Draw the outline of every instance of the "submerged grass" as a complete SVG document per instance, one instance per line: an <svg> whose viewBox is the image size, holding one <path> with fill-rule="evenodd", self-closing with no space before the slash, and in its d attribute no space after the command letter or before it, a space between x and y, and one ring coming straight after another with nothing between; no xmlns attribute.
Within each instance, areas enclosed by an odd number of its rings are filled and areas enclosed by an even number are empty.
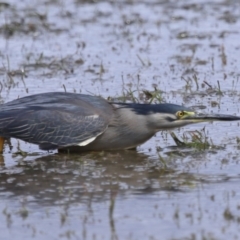
<svg viewBox="0 0 240 240"><path fill-rule="evenodd" d="M159 103L165 102L164 101L164 99L162 93L164 93L160 90L159 90L155 87L153 91L143 90L144 96L145 94L145 99L149 101L150 104L155 101Z"/></svg>
<svg viewBox="0 0 240 240"><path fill-rule="evenodd" d="M170 132L170 134L177 146L180 147L195 148L195 149L200 151L208 149L214 147L214 145L212 142L208 141L208 139L205 132L205 128L201 129L203 130L197 131L199 130L192 131L188 131L184 132L182 137L182 141L177 138L174 132Z"/></svg>
<svg viewBox="0 0 240 240"><path fill-rule="evenodd" d="M150 104L155 102L156 103L160 103L165 102L165 100L163 96L163 91L159 90L156 86L154 86L154 90L150 91L151 90L144 90L140 91L136 89L134 90L132 90L130 86L128 89L124 88L121 95L117 97L108 97L108 101L121 102L125 102L142 103L146 103Z"/></svg>

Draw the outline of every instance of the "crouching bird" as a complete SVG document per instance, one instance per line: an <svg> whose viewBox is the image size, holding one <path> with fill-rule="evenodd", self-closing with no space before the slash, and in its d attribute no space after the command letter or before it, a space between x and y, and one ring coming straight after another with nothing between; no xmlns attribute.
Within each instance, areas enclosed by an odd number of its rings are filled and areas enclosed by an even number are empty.
<svg viewBox="0 0 240 240"><path fill-rule="evenodd" d="M106 150L129 149L134 148L148 140L158 131L171 129L199 122L216 121L229 121L240 120L240 117L231 115L198 113L186 107L169 103L157 104L119 103L109 102L100 97L82 94L67 93L61 92L50 92L25 97L0 105L0 151L3 151L4 138L15 138L23 140L27 142L39 145L40 149L46 150L61 149L73 149L77 148L80 151L93 151Z"/></svg>

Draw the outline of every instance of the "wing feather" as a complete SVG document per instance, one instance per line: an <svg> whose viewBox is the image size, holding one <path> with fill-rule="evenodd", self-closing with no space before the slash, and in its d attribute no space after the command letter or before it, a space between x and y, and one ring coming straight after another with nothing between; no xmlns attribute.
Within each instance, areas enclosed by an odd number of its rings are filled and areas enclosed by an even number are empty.
<svg viewBox="0 0 240 240"><path fill-rule="evenodd" d="M108 126L113 113L111 105L106 101L100 98L94 97L87 102L87 95L75 94L71 94L65 99L62 94L58 93L60 99L53 98L48 94L43 95L50 98L44 102L38 98L43 97L39 94L37 98L34 94L34 101L30 98L31 96L24 98L24 101L21 99L5 104L0 107L0 136L7 137L11 137L21 139L31 143L38 144L43 149L52 149L77 145L82 146L86 145L95 140L96 137L103 133ZM78 97L76 99L72 98L73 95Z"/></svg>
<svg viewBox="0 0 240 240"><path fill-rule="evenodd" d="M8 137L12 137L25 140L31 143L40 144L49 144L54 146L54 148L64 147L76 145L86 145L93 141L97 136L104 132L108 125L108 123L105 119L98 115L98 117L93 117L77 115L68 112L60 111L40 110L35 111L25 112L17 116L14 120L7 124L0 120L0 125L6 125L0 130L0 135Z"/></svg>

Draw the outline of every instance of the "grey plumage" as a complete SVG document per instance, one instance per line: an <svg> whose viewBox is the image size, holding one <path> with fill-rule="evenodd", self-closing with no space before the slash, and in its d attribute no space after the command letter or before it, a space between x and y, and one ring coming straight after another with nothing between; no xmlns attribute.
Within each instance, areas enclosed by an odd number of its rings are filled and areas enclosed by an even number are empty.
<svg viewBox="0 0 240 240"><path fill-rule="evenodd" d="M38 144L43 149L47 150L76 145L100 134L108 127L108 119L105 114L102 114L104 107L106 115L111 116L113 112L111 105L101 98L87 95L66 93L45 93L22 98L5 104L0 107L0 136L18 138L28 142Z"/></svg>
<svg viewBox="0 0 240 240"><path fill-rule="evenodd" d="M0 136L17 138L31 143L38 144L40 148L45 150L77 147L80 151L126 149L133 148L143 143L153 136L157 131L180 127L188 124L205 121L222 120L232 121L233 120L240 120L240 118L235 116L229 115L199 114L190 109L183 106L172 104L151 104L119 103L111 103L99 97L81 94L53 92L29 96L6 103L0 106Z"/></svg>

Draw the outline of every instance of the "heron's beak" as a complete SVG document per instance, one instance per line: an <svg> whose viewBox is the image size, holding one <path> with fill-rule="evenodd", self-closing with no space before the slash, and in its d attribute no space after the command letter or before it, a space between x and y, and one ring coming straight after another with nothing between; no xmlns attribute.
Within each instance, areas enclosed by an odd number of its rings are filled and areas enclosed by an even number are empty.
<svg viewBox="0 0 240 240"><path fill-rule="evenodd" d="M217 121L235 121L240 120L240 117L232 115L218 114L212 114L198 113L194 112L194 114L189 114L186 116L185 117L186 120L192 120L194 122L200 122Z"/></svg>

